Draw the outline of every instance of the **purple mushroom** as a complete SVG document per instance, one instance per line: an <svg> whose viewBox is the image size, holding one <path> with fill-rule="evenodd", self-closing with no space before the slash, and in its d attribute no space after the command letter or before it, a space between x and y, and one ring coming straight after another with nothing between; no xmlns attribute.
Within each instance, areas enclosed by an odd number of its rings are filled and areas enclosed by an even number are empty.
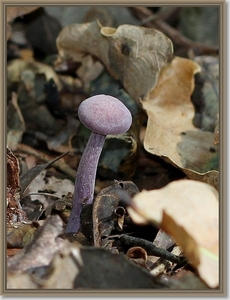
<svg viewBox="0 0 230 300"><path fill-rule="evenodd" d="M80 120L86 127L92 131L78 167L75 184L72 209L66 229L66 233L79 231L80 225L80 217L83 205L88 204L92 204L94 195L94 190L97 167L100 155L107 135L125 133L130 127L132 123L132 117L130 112L126 106L121 101L114 97L102 94L93 96L83 101L80 105L78 111L78 116Z"/></svg>

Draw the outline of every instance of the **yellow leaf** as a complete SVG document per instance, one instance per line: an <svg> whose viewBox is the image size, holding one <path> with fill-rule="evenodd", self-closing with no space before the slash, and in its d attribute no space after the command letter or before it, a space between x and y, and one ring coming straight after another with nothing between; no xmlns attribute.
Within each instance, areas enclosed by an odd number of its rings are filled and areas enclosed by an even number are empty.
<svg viewBox="0 0 230 300"><path fill-rule="evenodd" d="M144 142L144 146L147 151L155 155L161 156L167 161L181 169L191 179L205 181L207 178L214 177L214 180L208 182L218 189L218 180L219 174L213 166L218 165L218 145L214 143L215 134L211 132L203 131L194 127L193 120L195 114L195 110L190 98L194 88L194 74L200 71L199 65L191 60L179 57L175 57L170 64L163 68L157 84L155 88L142 103L143 107L147 112L148 116L148 122ZM208 172L211 173L210 176L206 176Z"/></svg>

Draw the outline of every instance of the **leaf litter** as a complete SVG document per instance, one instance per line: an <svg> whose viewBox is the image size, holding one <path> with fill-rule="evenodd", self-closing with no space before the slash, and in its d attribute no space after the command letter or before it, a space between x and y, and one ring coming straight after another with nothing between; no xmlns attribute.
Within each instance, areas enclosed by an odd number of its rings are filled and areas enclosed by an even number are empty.
<svg viewBox="0 0 230 300"><path fill-rule="evenodd" d="M218 285L218 277L219 267L218 263L219 243L219 213L218 192L208 184L191 180L174 181L160 190L150 191L143 191L134 197L133 202L128 210L130 215L136 222L141 223L149 222L158 224L160 228L172 236L181 247L185 254L191 262L198 270L203 278L210 286L215 287ZM136 217L136 212L145 218ZM132 208L136 208L134 213Z"/></svg>
<svg viewBox="0 0 230 300"><path fill-rule="evenodd" d="M163 27L164 21L156 22L161 30L135 25L122 24L116 27L103 26L100 19L89 22L69 25L62 29L57 38L57 62L49 65L30 57L11 59L8 64L8 81L15 93L12 97L14 114L8 129L9 152L14 168L7 169L7 212L10 208L9 200L15 199L16 210L15 217L7 221L7 288L12 289L91 289L136 288L159 289L216 289L219 285L218 243L219 209L218 195L219 181L218 160L219 146L218 108L210 110L211 105L207 99L204 106L194 103L197 75L205 69L206 75L213 71L214 77L203 76L204 87L203 96L218 103L218 78L211 64L207 66L211 59L183 58L173 53L173 43L167 35L171 36L170 27ZM124 161L120 161L120 166L113 167L113 160L106 158L107 165L101 165L96 183L94 204L84 207L81 217L81 229L78 233L65 234L64 230L72 207L73 180L76 172L70 165L76 168L87 134L79 125L74 126L70 123L75 120L79 103L90 94L90 89L98 77L102 81L100 93L110 93L110 85L123 92L122 97L128 108L132 100L139 108L139 112L132 110L134 122L132 129L129 133L133 143ZM24 158L28 153L46 163L39 164L19 175ZM39 150L30 141L31 132L34 140L45 143L45 149ZM54 94L39 90L40 85L52 87L51 80L55 85ZM50 118L48 124L34 117L42 113ZM10 137L19 120L20 126L15 138ZM191 47L205 51L201 44L191 43ZM146 9L136 8L136 14L150 13ZM78 138L73 148L72 139L75 130ZM103 155L116 155L108 147ZM107 169L114 170L112 183ZM195 122L201 114L202 120L200 127ZM13 12L11 20L24 11ZM43 204L39 199L39 193L46 200ZM42 185L33 185L38 178ZM105 72L110 83L106 86ZM67 184L66 177L72 180L72 184ZM33 114L26 114L30 107ZM54 152L51 157L45 153ZM50 94L56 96L50 100ZM62 75L64 68L67 75ZM79 98L72 97L77 93ZM57 156L58 151L64 154Z"/></svg>

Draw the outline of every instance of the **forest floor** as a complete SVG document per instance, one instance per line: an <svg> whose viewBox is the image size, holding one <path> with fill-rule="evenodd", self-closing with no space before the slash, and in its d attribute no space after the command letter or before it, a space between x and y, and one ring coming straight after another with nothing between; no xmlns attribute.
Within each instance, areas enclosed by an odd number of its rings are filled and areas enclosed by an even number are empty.
<svg viewBox="0 0 230 300"><path fill-rule="evenodd" d="M159 7L87 6L65 6L26 7L14 6L7 9L7 245L7 291L28 289L37 291L63 289L71 291L127 289L131 290L146 289L154 295L157 291L188 290L219 290L219 276L219 82L219 15L218 6L188 7L166 6ZM90 135L90 130L81 123L78 117L78 107L85 99L99 94L111 95L122 101L132 114L132 124L127 133L107 136L97 165L93 204L85 204L86 198L81 201L80 229L76 232L65 232L72 208L74 194L85 187L74 187L78 166ZM86 164L85 169L91 168Z"/></svg>

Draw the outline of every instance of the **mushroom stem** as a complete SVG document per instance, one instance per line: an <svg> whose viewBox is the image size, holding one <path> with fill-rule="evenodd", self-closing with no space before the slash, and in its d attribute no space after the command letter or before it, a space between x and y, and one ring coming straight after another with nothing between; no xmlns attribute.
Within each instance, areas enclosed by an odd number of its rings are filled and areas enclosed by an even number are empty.
<svg viewBox="0 0 230 300"><path fill-rule="evenodd" d="M77 232L80 227L80 217L82 210L83 205L88 204L92 204L94 196L94 192L95 182L97 167L99 159L105 140L106 136L92 132L90 136L83 154L80 161L77 172L75 183L75 190L73 198L73 204L71 212L68 223L66 229L66 233L73 232Z"/></svg>

